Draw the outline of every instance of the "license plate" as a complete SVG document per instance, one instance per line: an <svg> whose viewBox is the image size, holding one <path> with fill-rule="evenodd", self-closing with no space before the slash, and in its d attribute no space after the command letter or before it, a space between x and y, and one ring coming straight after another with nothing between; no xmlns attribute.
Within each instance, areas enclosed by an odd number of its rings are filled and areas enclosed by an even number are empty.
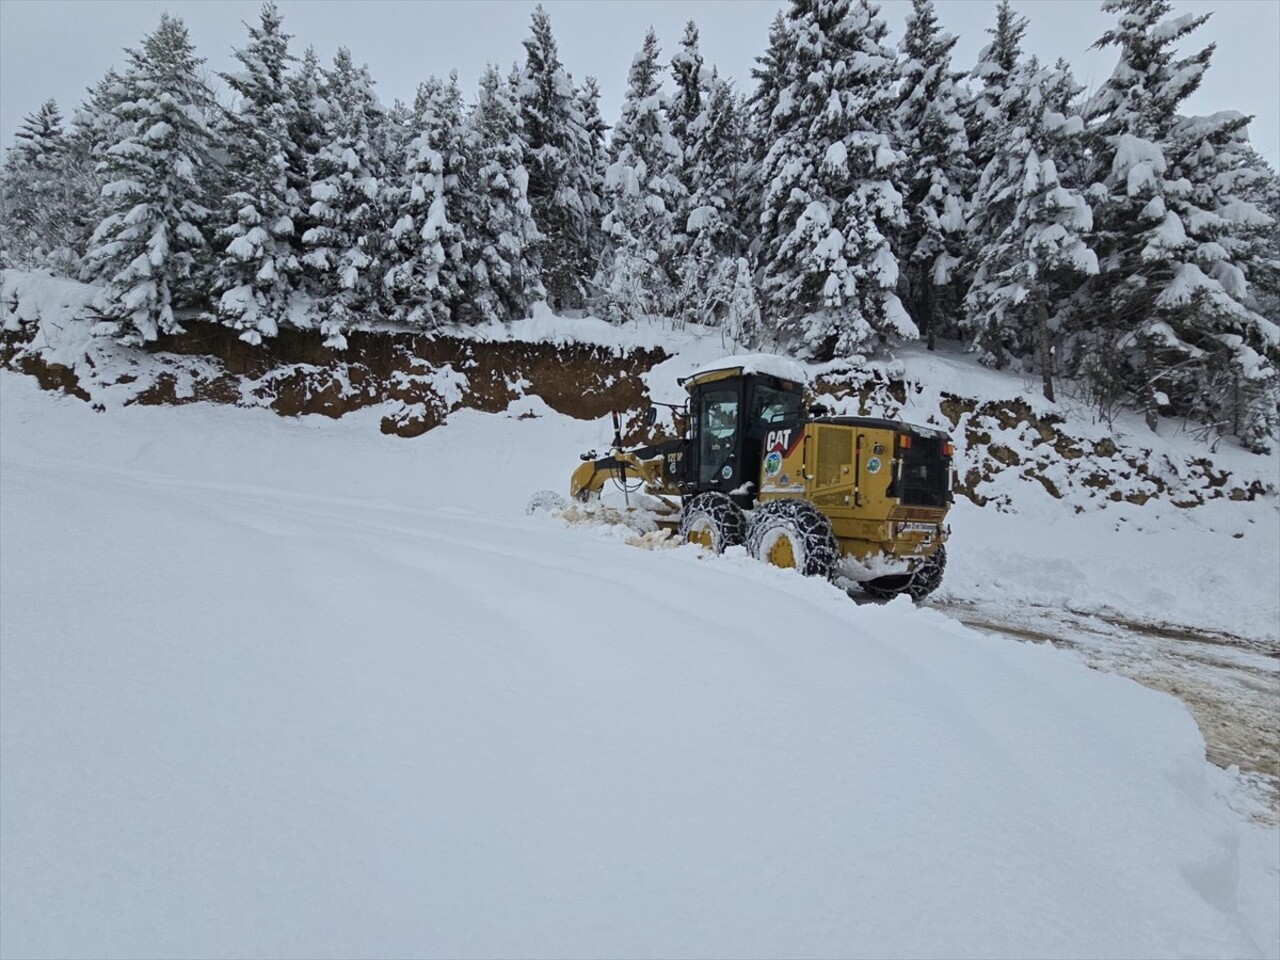
<svg viewBox="0 0 1280 960"><path fill-rule="evenodd" d="M917 522L908 522L899 524L899 532L907 533L914 532L933 533L936 529L936 524Z"/></svg>

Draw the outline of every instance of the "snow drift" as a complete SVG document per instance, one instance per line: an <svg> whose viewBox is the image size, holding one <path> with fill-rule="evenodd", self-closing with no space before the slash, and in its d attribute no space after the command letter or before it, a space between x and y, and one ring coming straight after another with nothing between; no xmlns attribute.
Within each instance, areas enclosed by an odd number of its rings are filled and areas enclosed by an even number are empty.
<svg viewBox="0 0 1280 960"><path fill-rule="evenodd" d="M1226 775L1205 764L1202 738L1181 704L1052 649L983 636L906 601L857 607L832 587L736 557L708 558L693 547L653 553L521 513L528 491L562 484L566 464L606 428L524 405L509 416L465 413L415 443L380 436L357 414L336 423L200 405L96 413L0 373L0 593L0 913L0 952L8 956L712 956L1258 956L1275 950L1256 905L1274 892L1244 853L1275 835L1247 829L1221 798Z"/></svg>

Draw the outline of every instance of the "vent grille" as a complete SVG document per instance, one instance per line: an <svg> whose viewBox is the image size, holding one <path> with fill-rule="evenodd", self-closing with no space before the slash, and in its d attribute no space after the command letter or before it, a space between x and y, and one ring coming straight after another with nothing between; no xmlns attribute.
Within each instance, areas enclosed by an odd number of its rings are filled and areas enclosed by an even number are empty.
<svg viewBox="0 0 1280 960"><path fill-rule="evenodd" d="M842 468L852 466L854 433L851 429L838 427L820 427L818 431L818 459L816 477L816 486L831 486L850 481L849 475L842 473Z"/></svg>
<svg viewBox="0 0 1280 960"><path fill-rule="evenodd" d="M913 446L903 451L903 460L899 482L899 499L902 504L915 506L944 507L947 503L950 474L950 458L942 455L940 442L913 438Z"/></svg>

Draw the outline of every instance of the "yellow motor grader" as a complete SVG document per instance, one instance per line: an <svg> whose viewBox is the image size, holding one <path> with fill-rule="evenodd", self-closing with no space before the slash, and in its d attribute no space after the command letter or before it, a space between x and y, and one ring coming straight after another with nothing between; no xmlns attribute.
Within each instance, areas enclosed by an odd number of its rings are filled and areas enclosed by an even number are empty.
<svg viewBox="0 0 1280 960"><path fill-rule="evenodd" d="M952 442L942 431L885 419L826 416L821 408L806 408L803 367L788 358L761 354L728 358L702 368L679 381L690 397L677 414L680 438L624 451L616 413L614 450L603 458L590 451L572 475L570 495L581 502L597 497L610 479L659 499L666 509L659 522L718 553L739 544L757 559L809 575L853 580L873 596L887 598L904 592L918 600L939 587L945 565L946 517L953 498ZM650 408L648 421L654 423L657 410Z"/></svg>

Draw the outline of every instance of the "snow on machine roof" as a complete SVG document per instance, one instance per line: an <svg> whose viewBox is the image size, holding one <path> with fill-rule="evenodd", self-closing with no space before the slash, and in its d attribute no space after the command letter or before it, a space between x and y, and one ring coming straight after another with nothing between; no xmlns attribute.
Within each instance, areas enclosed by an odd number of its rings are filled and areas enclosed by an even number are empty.
<svg viewBox="0 0 1280 960"><path fill-rule="evenodd" d="M778 355L761 353L740 355L727 357L702 365L678 381L682 386L698 380L710 374L739 370L742 375L759 374L768 375L803 384L808 380L804 367L793 359Z"/></svg>

